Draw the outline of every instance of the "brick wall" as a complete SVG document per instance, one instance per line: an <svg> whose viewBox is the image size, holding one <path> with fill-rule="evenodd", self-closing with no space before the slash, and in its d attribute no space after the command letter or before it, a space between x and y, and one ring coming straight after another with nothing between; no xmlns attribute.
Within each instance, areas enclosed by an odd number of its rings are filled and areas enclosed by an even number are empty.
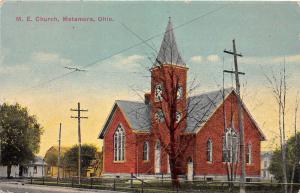
<svg viewBox="0 0 300 193"><path fill-rule="evenodd" d="M195 175L226 175L226 164L222 160L222 156L223 138L224 133L223 106L222 104L204 126L197 134L196 139L196 145L193 147L195 151L194 155L194 159ZM246 171L247 175L254 176L260 175L260 139L261 137L257 129L247 113L244 111L245 138L245 148L247 153L247 143L251 141L252 147L252 164L246 164ZM238 128L238 108L235 94L231 94L225 101L225 109L227 117L226 118L227 125L231 122L230 118L231 110L233 113L233 120L234 128ZM207 142L210 137L213 143L213 163L207 162ZM239 169L237 174L241 174ZM239 130L236 131L239 133Z"/></svg>
<svg viewBox="0 0 300 193"><path fill-rule="evenodd" d="M134 173L136 168L135 164L136 156L136 136L133 132L125 118L118 106L117 108L111 123L108 128L104 138L103 151L104 149L104 173ZM123 161L117 161L119 162L114 161L114 134L119 124L121 124L125 131L125 160Z"/></svg>
<svg viewBox="0 0 300 193"><path fill-rule="evenodd" d="M152 134L146 133L135 133L130 127L121 110L117 107L104 139L104 173L131 173L154 174L155 156L155 145L159 138L167 142L168 134L162 134L162 130L167 130L161 125L155 124L153 119L152 122L153 126L151 129ZM225 105L227 128L230 127L231 119L231 112L232 114L234 128L238 128L238 110L236 94L232 93L227 98L224 104L220 106L199 132L194 135L189 135L187 139L189 146L180 159L180 173L185 174L187 170L187 163L189 159L192 159L194 164L194 175L226 175L226 164L222 162L222 151L224 130L223 109L223 105ZM260 141L261 137L258 130L248 114L244 110L245 140L245 147L247 153L247 146L248 142L251 142L252 148L252 164L247 164L246 167L247 176L260 176ZM119 124L122 124L126 134L125 137L125 161L114 162L114 151L113 147L114 143L114 133ZM168 170L168 156L162 145L161 150L161 171L166 174ZM207 143L208 139L211 139L213 143L213 162L211 163L207 162ZM153 105L152 118L155 109L157 107L154 101L154 83L160 80L154 77L160 75L156 71L152 71L153 75L151 100ZM150 152L148 161L143 160L143 148L145 140L149 142ZM181 78L182 84L186 83L186 68L178 68L176 72ZM186 105L185 92L185 85L184 85L184 99L180 104L182 108ZM181 128L185 128L185 123L182 123ZM240 174L240 170L238 170L238 175Z"/></svg>

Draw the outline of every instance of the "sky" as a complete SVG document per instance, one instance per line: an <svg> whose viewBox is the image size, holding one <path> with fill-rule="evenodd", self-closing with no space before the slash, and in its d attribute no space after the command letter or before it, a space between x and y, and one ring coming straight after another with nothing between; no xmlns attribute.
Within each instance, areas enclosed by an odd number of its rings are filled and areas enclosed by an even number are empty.
<svg viewBox="0 0 300 193"><path fill-rule="evenodd" d="M89 111L83 114L89 118L82 121L82 142L95 144L100 150L103 142L98 139L98 135L116 99L141 100L139 94L150 90L149 70L159 49L169 16L172 18L177 44L183 58L189 68L188 77L190 81L195 78L201 85L195 94L222 88L222 69L232 69L232 57L223 53L224 49L232 50L232 39L236 39L237 49L244 56L238 59L240 70L247 74L241 78L243 99L251 113L267 137L267 141L262 143L262 150L274 149L278 140L276 103L266 80L265 74L277 73L285 61L288 75L288 102L287 115L288 135L292 135L293 121L293 108L296 98L296 94L300 89L300 2L195 2L191 1L119 2L100 1L72 2L7 1L1 5L0 95L0 102L17 103L27 107L30 113L36 115L38 120L44 128L39 155L44 155L47 149L58 144L58 126L62 122L62 146L70 146L77 143L77 121L69 117L74 114L69 108L76 108L78 102ZM94 22L64 22L62 17L82 17L95 18ZM70 73L66 66L82 68L87 71ZM225 75L225 87L234 86L230 75ZM56 18L60 21L36 22L36 18ZM142 39L147 40L147 45L132 33L138 34ZM17 21L17 17L21 17L23 21ZM123 25L127 26L132 32L128 31ZM27 22L28 16L32 20Z"/></svg>

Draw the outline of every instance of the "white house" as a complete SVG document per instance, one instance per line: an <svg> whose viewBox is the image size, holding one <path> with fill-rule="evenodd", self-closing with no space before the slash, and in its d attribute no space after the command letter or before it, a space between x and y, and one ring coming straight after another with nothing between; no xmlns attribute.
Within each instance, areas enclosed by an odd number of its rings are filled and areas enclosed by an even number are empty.
<svg viewBox="0 0 300 193"><path fill-rule="evenodd" d="M19 175L19 165L13 165L11 168L11 177L18 177ZM0 165L0 177L7 177L7 166L4 166Z"/></svg>
<svg viewBox="0 0 300 193"><path fill-rule="evenodd" d="M274 176L270 173L269 168L271 161L272 156L272 152L268 151L264 151L266 152L261 152L261 178L262 180L271 181L274 179Z"/></svg>
<svg viewBox="0 0 300 193"><path fill-rule="evenodd" d="M42 157L36 156L33 162L30 162L30 163L23 166L22 167L22 176L25 177L43 177L45 174L45 167L46 163L44 161Z"/></svg>
<svg viewBox="0 0 300 193"><path fill-rule="evenodd" d="M24 165L13 165L11 169L11 177L40 177L44 176L44 169L46 165L44 162L42 157L36 156L34 159L34 161ZM0 166L0 177L7 177L7 166Z"/></svg>

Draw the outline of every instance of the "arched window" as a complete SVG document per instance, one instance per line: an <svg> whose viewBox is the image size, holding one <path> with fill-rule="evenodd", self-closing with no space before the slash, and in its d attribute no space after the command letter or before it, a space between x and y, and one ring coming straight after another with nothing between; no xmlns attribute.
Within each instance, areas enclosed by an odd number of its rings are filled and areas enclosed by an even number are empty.
<svg viewBox="0 0 300 193"><path fill-rule="evenodd" d="M162 110L163 109L158 109L156 113L155 114L155 118L156 122L160 123L164 122L165 118L164 119L164 114Z"/></svg>
<svg viewBox="0 0 300 193"><path fill-rule="evenodd" d="M155 87L155 102L157 102L162 101L163 97L163 87L161 83L159 85L158 83Z"/></svg>
<svg viewBox="0 0 300 193"><path fill-rule="evenodd" d="M180 122L182 117L182 113L178 112L176 112L176 123L179 123Z"/></svg>
<svg viewBox="0 0 300 193"><path fill-rule="evenodd" d="M223 162L232 162L230 163L236 162L238 161L239 145L239 139L237 134L233 128L228 128L223 139Z"/></svg>
<svg viewBox="0 0 300 193"><path fill-rule="evenodd" d="M149 142L145 141L147 142L144 142L143 151L143 159L144 161L148 161L149 159Z"/></svg>
<svg viewBox="0 0 300 193"><path fill-rule="evenodd" d="M247 147L247 151L246 162L247 164L251 164L252 162L252 146L251 142L249 142Z"/></svg>
<svg viewBox="0 0 300 193"><path fill-rule="evenodd" d="M161 147L160 142L161 141L157 141L155 149L158 150L160 150Z"/></svg>
<svg viewBox="0 0 300 193"><path fill-rule="evenodd" d="M208 162L212 162L213 160L213 144L211 139L210 138L207 142L207 160Z"/></svg>
<svg viewBox="0 0 300 193"><path fill-rule="evenodd" d="M125 159L125 132L122 126L120 125L119 125L116 130L114 136L114 160L117 161L124 161Z"/></svg>

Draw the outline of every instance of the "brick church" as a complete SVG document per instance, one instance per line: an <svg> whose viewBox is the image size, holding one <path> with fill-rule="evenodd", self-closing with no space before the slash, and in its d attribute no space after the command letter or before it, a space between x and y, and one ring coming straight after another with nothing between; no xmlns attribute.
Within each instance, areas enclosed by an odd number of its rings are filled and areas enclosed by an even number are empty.
<svg viewBox="0 0 300 193"><path fill-rule="evenodd" d="M169 20L160 49L150 71L151 75L151 91L145 94L144 102L121 100L116 100L98 137L103 140L103 156L104 162L103 171L104 175L113 176L124 176L132 174L144 176L169 175L172 169L176 167L176 172L188 179L203 178L214 180L227 180L229 166L235 166L234 175L238 178L241 172L240 168L241 162L239 138L238 113L237 94L233 88L217 90L197 95L190 94L193 89L193 85L187 85L188 68L180 54L176 43L171 20ZM260 157L261 141L266 140L264 135L244 104L242 104L244 118L246 170L246 178L260 178Z"/></svg>

